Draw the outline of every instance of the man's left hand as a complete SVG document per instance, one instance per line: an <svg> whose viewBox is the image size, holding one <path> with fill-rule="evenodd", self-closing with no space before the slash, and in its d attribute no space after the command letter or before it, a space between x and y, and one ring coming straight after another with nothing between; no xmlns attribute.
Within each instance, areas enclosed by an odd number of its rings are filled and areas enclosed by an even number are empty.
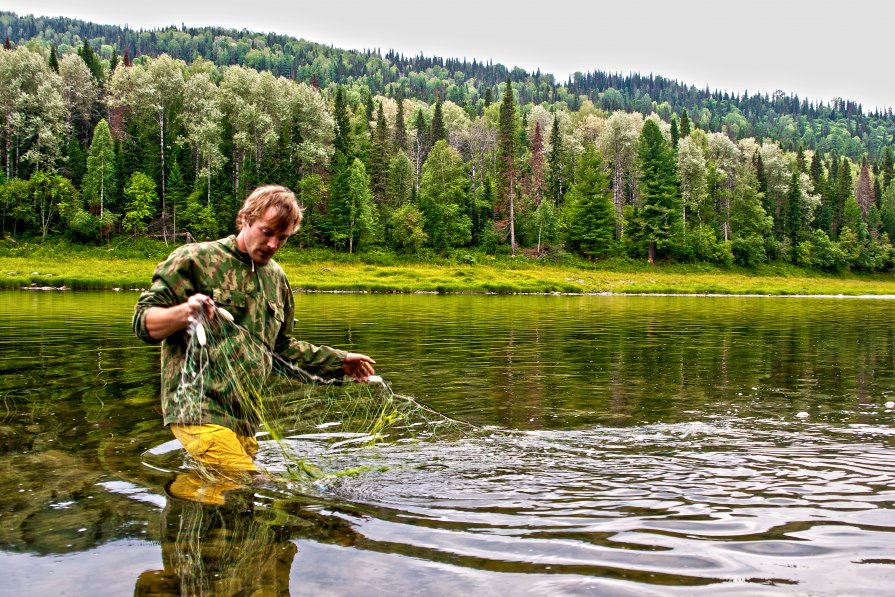
<svg viewBox="0 0 895 597"><path fill-rule="evenodd" d="M345 357L342 364L343 372L357 382L365 382L369 381L370 376L376 374L372 365L376 362L371 358L362 354L348 352Z"/></svg>

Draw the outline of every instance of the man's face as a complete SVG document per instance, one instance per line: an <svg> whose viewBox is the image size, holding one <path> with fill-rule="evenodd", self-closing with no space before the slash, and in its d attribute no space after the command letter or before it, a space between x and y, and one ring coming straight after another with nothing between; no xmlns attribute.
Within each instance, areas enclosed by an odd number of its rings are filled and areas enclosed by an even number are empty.
<svg viewBox="0 0 895 597"><path fill-rule="evenodd" d="M269 208L262 216L249 225L243 227L239 233L237 238L240 249L245 251L257 265L266 265L274 255L286 242L291 234L291 231L273 224L276 220L277 214L275 208Z"/></svg>

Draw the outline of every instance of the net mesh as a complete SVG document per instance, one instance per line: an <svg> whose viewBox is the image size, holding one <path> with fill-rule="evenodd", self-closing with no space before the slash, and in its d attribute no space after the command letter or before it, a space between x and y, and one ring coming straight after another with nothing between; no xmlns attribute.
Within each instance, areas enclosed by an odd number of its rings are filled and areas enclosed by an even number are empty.
<svg viewBox="0 0 895 597"><path fill-rule="evenodd" d="M187 420L200 420L205 396L225 397L233 412L261 429L257 435L262 445L258 464L272 476L291 481L318 481L356 472L351 468L332 469L331 462L345 463L345 451L364 449L384 443L456 439L474 431L474 426L448 417L416 401L413 397L394 393L388 383L377 378L369 383L323 379L273 353L221 308L217 308L216 316L209 318L203 314L193 319L188 329L188 343L173 404ZM216 474L192 460L191 465L210 477Z"/></svg>

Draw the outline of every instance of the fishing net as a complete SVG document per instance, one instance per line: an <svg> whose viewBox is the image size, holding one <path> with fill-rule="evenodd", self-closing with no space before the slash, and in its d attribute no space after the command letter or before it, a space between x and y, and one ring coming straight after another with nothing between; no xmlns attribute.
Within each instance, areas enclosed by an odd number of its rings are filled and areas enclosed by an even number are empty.
<svg viewBox="0 0 895 597"><path fill-rule="evenodd" d="M187 420L201 420L204 396L213 395L225 399L234 413L260 429L257 435L260 445L258 463L273 477L294 481L317 481L361 471L346 465L351 450L362 450L385 443L457 439L472 431L474 426L449 418L407 396L394 393L388 383L376 376L368 383L357 383L343 379L323 379L273 353L248 330L234 321L230 313L218 306L215 317L208 318L204 313L193 319L188 329L188 343L173 404ZM193 461L192 465L208 476L216 474Z"/></svg>

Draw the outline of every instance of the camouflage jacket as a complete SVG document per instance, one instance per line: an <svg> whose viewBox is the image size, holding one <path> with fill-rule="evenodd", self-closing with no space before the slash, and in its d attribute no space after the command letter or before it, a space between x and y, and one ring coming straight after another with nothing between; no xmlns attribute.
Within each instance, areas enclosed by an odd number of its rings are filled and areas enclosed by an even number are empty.
<svg viewBox="0 0 895 597"><path fill-rule="evenodd" d="M272 369L272 352L310 373L323 377L340 377L345 352L324 346L317 346L290 338L294 320L294 298L283 269L272 260L263 266L253 265L249 256L238 249L235 235L220 240L181 246L156 267L151 288L140 296L135 308L133 327L137 336L148 343L159 343L147 333L145 318L147 309L154 307L170 307L184 302L195 293L210 295L216 304L232 314L237 325L225 325L220 316L208 324L217 341L208 345L210 364L231 367L226 375L219 375L201 388L200 396L184 403L181 373L188 351L189 336L185 330L173 334L161 342L162 406L165 424L220 424L245 435L253 433L260 420L259 395L251 389L261 387Z"/></svg>

